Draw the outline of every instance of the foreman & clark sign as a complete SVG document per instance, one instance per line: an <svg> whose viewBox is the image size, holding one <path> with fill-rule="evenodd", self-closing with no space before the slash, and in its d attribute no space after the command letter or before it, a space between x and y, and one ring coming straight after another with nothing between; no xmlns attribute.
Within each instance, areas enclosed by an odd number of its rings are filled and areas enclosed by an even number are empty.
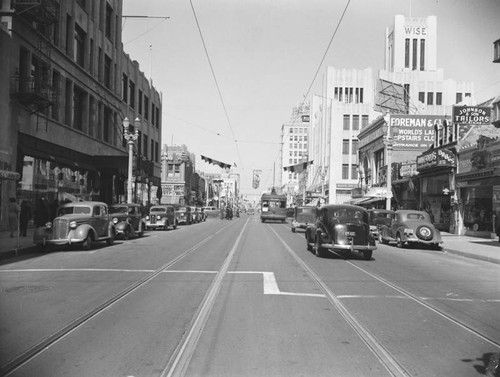
<svg viewBox="0 0 500 377"><path fill-rule="evenodd" d="M434 140L435 136L434 127L437 124L442 124L444 120L451 121L450 117L442 116L421 115L399 114L394 115L390 114L390 123L394 149L403 149L420 150L424 151L434 144Z"/></svg>
<svg viewBox="0 0 500 377"><path fill-rule="evenodd" d="M440 149L438 150L433 150L425 153L417 157L417 169L419 172L425 170L437 167L452 167L456 166L454 153L449 150L445 149Z"/></svg>

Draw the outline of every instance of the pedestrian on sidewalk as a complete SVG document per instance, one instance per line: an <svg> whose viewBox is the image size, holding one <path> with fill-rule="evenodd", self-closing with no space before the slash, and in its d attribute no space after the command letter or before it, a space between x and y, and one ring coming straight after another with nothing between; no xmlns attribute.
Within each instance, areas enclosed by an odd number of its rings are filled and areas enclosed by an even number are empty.
<svg viewBox="0 0 500 377"><path fill-rule="evenodd" d="M27 232L28 224L32 216L31 208L26 200L21 201L20 214L20 235L21 237L25 237L27 236Z"/></svg>
<svg viewBox="0 0 500 377"><path fill-rule="evenodd" d="M49 209L48 205L44 199L45 198L40 198L35 209L34 214L34 222L36 227L40 227L45 225L49 220Z"/></svg>
<svg viewBox="0 0 500 377"><path fill-rule="evenodd" d="M13 238L14 236L14 232L18 232L19 222L19 216L20 208L18 204L17 205L16 200L13 196L9 199L8 212L9 225L10 233L10 237Z"/></svg>

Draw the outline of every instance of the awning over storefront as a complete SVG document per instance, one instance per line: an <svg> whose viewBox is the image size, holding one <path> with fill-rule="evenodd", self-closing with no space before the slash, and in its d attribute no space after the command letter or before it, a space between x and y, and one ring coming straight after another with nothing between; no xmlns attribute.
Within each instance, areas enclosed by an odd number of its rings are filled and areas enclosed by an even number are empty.
<svg viewBox="0 0 500 377"><path fill-rule="evenodd" d="M94 162L97 167L102 171L109 171L114 174L119 174L127 176L128 172L128 155L118 156L100 155L96 155L98 156L94 156Z"/></svg>
<svg viewBox="0 0 500 377"><path fill-rule="evenodd" d="M500 177L496 176L497 177L492 177L480 179L476 179L464 180L456 181L456 185L458 188L473 187L484 186L482 187L491 186L500 186Z"/></svg>

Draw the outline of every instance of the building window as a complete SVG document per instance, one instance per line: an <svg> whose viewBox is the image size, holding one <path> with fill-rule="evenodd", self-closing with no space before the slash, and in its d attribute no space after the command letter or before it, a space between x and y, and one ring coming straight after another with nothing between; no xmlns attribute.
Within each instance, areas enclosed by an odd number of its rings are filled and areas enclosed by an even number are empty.
<svg viewBox="0 0 500 377"><path fill-rule="evenodd" d="M418 41L417 39L413 39L413 46L412 53L413 51L412 62L412 70L417 70L417 59L418 45Z"/></svg>
<svg viewBox="0 0 500 377"><path fill-rule="evenodd" d="M122 98L123 102L127 103L128 101L128 76L124 74L122 76Z"/></svg>
<svg viewBox="0 0 500 377"><path fill-rule="evenodd" d="M353 115L352 122L353 122L352 127L353 125L352 129L355 130L359 130L359 115Z"/></svg>
<svg viewBox="0 0 500 377"><path fill-rule="evenodd" d="M149 98L146 96L144 96L144 117L147 121L149 118Z"/></svg>
<svg viewBox="0 0 500 377"><path fill-rule="evenodd" d="M135 107L135 83L129 80L129 105L133 110Z"/></svg>
<svg viewBox="0 0 500 377"><path fill-rule="evenodd" d="M433 94L435 93L429 92L427 94L427 103L428 105L432 105L434 104L433 101Z"/></svg>
<svg viewBox="0 0 500 377"><path fill-rule="evenodd" d="M347 164L343 164L342 167L342 179L349 179L349 165Z"/></svg>
<svg viewBox="0 0 500 377"><path fill-rule="evenodd" d="M56 70L54 69L52 73L52 78L53 100L54 98L53 104L50 109L52 119L57 120L59 120L60 97L60 93L61 77L60 73Z"/></svg>
<svg viewBox="0 0 500 377"><path fill-rule="evenodd" d="M160 128L161 126L161 121L160 116L159 109L157 106L155 110L156 112L156 124L157 128Z"/></svg>
<svg viewBox="0 0 500 377"><path fill-rule="evenodd" d="M159 143L157 142L155 142L155 162L159 162Z"/></svg>
<svg viewBox="0 0 500 377"><path fill-rule="evenodd" d="M151 140L150 151L150 159L151 161L155 161L155 142L152 138Z"/></svg>
<svg viewBox="0 0 500 377"><path fill-rule="evenodd" d="M456 102L457 104L462 102L463 98L462 93L456 93Z"/></svg>
<svg viewBox="0 0 500 377"><path fill-rule="evenodd" d="M143 135L143 148L142 155L147 157L148 153L148 136L144 134Z"/></svg>
<svg viewBox="0 0 500 377"><path fill-rule="evenodd" d="M112 30L112 16L113 10L111 6L107 3L106 5L105 24L105 36L109 39L111 40Z"/></svg>
<svg viewBox="0 0 500 377"><path fill-rule="evenodd" d="M425 92L419 92L418 94L418 98L419 102L424 103L425 103Z"/></svg>
<svg viewBox="0 0 500 377"><path fill-rule="evenodd" d="M71 45L72 29L73 31L72 24L72 17L68 15L66 17L66 55L71 56L71 49L72 43Z"/></svg>
<svg viewBox="0 0 500 377"><path fill-rule="evenodd" d="M350 130L350 115L346 114L344 114L343 117L343 130Z"/></svg>
<svg viewBox="0 0 500 377"><path fill-rule="evenodd" d="M338 100L339 95L338 88L339 87L335 87L334 90L334 99L337 100Z"/></svg>
<svg viewBox="0 0 500 377"><path fill-rule="evenodd" d="M138 92L138 111L139 115L142 115L143 111L142 112L143 106L143 93L140 89Z"/></svg>
<svg viewBox="0 0 500 377"><path fill-rule="evenodd" d="M362 115L362 128L366 127L367 125L368 127L369 121L369 116L367 115Z"/></svg>
<svg viewBox="0 0 500 377"><path fill-rule="evenodd" d="M75 24L74 37L74 59L77 64L82 67L84 67L85 59L85 45L86 33L79 26Z"/></svg>
<svg viewBox="0 0 500 377"><path fill-rule="evenodd" d="M105 53L104 64L104 82L105 86L109 89L111 89L111 58L107 55Z"/></svg>
<svg viewBox="0 0 500 377"><path fill-rule="evenodd" d="M437 92L436 95L436 105L442 105L442 92Z"/></svg>
<svg viewBox="0 0 500 377"><path fill-rule="evenodd" d="M352 155L356 156L358 152L358 148L359 142L358 140L352 140L352 149L351 151Z"/></svg>
<svg viewBox="0 0 500 377"><path fill-rule="evenodd" d="M73 128L81 131L83 130L84 116L84 110L86 99L86 92L77 86L74 86L73 101Z"/></svg>
<svg viewBox="0 0 500 377"><path fill-rule="evenodd" d="M349 153L349 140L347 139L343 139L342 154L344 155L348 155Z"/></svg>
<svg viewBox="0 0 500 377"><path fill-rule="evenodd" d="M356 165L352 165L351 168L351 179L356 180L358 179L358 170Z"/></svg>
<svg viewBox="0 0 500 377"><path fill-rule="evenodd" d="M103 141L108 142L110 141L110 132L111 130L110 126L112 123L112 112L110 108L106 106L104 109L103 133Z"/></svg>
<svg viewBox="0 0 500 377"><path fill-rule="evenodd" d="M407 38L405 40L405 68L409 68L410 60L410 40L411 39Z"/></svg>
<svg viewBox="0 0 500 377"><path fill-rule="evenodd" d="M420 42L420 71L424 71L425 69L425 39L421 39Z"/></svg>

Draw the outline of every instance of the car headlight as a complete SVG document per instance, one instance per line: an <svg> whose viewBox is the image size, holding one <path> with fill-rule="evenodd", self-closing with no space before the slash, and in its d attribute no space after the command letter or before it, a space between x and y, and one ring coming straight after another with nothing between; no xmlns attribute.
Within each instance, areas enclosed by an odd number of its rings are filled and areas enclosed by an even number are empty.
<svg viewBox="0 0 500 377"><path fill-rule="evenodd" d="M112 220L114 224L117 224L118 222L118 218L114 217Z"/></svg>
<svg viewBox="0 0 500 377"><path fill-rule="evenodd" d="M157 215L157 220L161 220L161 216L159 215Z"/></svg>
<svg viewBox="0 0 500 377"><path fill-rule="evenodd" d="M47 229L51 229L52 227L52 222L47 222L45 225L45 226Z"/></svg>
<svg viewBox="0 0 500 377"><path fill-rule="evenodd" d="M75 229L77 226L77 222L75 221L71 221L69 224L70 229Z"/></svg>
<svg viewBox="0 0 500 377"><path fill-rule="evenodd" d="M148 219L149 221L149 215L148 215L145 217L147 221Z"/></svg>

